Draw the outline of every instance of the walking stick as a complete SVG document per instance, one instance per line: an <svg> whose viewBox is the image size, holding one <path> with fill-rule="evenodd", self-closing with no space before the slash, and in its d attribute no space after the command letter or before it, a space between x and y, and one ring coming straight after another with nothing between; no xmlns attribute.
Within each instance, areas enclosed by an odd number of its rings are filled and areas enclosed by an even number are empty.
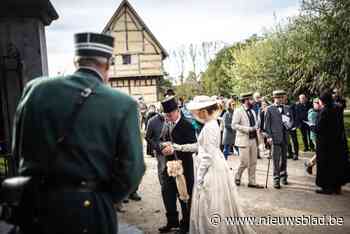
<svg viewBox="0 0 350 234"><path fill-rule="evenodd" d="M272 153L271 152L272 150L270 146L269 153L268 162L268 166L266 180L265 188L267 188L268 182L269 171L270 167L271 155Z"/></svg>

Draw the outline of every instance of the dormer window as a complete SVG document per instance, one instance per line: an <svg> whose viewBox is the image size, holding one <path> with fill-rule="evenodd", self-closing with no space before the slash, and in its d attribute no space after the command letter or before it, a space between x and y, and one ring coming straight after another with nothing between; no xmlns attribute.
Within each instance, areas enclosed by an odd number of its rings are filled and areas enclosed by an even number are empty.
<svg viewBox="0 0 350 234"><path fill-rule="evenodd" d="M131 55L126 54L122 55L123 66L124 65L132 64L131 63Z"/></svg>

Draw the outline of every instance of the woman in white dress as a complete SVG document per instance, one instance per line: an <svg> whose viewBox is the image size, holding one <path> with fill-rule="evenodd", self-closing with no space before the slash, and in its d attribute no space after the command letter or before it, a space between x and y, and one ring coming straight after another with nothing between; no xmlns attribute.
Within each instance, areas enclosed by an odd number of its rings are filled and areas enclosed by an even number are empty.
<svg viewBox="0 0 350 234"><path fill-rule="evenodd" d="M220 129L216 120L216 113L218 108L216 101L206 96L196 96L193 101L188 104L187 108L191 110L196 119L205 124L198 138L198 154L196 159L195 182L192 198L192 204L190 222L190 234L212 234L216 233L220 234L237 233L255 233L251 227L247 225L229 225L224 222L224 217L242 217L243 215L238 206L236 187L233 180L234 176L227 163L220 149ZM221 223L216 224L217 220Z"/></svg>

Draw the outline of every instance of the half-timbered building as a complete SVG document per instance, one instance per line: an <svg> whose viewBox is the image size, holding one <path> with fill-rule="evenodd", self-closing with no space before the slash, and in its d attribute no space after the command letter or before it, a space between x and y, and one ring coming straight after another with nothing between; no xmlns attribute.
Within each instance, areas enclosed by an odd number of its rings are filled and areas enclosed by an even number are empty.
<svg viewBox="0 0 350 234"><path fill-rule="evenodd" d="M163 61L168 55L166 51L159 42L138 14L127 0L123 0L118 8L105 27L103 32L115 37L114 58L116 64L110 68L110 86L137 98L142 96L146 103L153 103L158 101L159 97L159 81L164 76Z"/></svg>

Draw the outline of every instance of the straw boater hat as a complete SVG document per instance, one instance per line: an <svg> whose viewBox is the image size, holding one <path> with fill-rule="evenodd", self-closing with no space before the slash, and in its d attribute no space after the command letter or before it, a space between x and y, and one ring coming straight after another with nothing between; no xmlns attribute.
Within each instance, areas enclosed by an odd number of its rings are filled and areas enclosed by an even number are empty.
<svg viewBox="0 0 350 234"><path fill-rule="evenodd" d="M199 110L213 105L217 103L217 100L211 97L202 95L201 96L197 96L188 104L187 105L187 109L190 110Z"/></svg>
<svg viewBox="0 0 350 234"><path fill-rule="evenodd" d="M251 92L246 92L248 93L244 93L240 94L240 95L239 99L241 100L250 99L248 98L253 98L253 93Z"/></svg>
<svg viewBox="0 0 350 234"><path fill-rule="evenodd" d="M275 90L277 91L273 91L273 98L278 98L282 97L286 95L286 92L283 90Z"/></svg>

